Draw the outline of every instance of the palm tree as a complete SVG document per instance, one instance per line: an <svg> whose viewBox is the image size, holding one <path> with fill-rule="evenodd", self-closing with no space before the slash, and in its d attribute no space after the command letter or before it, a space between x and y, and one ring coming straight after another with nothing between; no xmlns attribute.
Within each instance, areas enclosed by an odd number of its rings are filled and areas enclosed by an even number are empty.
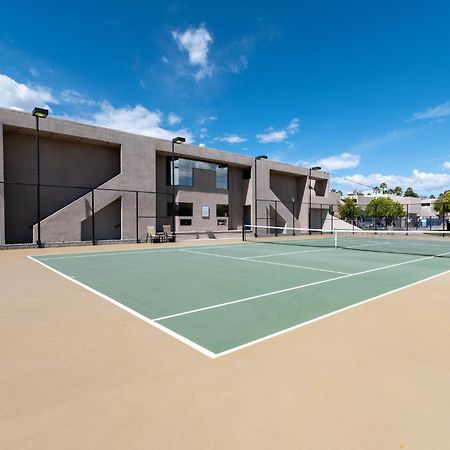
<svg viewBox="0 0 450 450"><path fill-rule="evenodd" d="M393 193L398 196L402 196L403 192L402 188L400 186L396 186L393 190Z"/></svg>
<svg viewBox="0 0 450 450"><path fill-rule="evenodd" d="M381 183L379 187L382 191L383 194L386 194L387 192L387 184L383 182L384 183Z"/></svg>
<svg viewBox="0 0 450 450"><path fill-rule="evenodd" d="M380 193L380 189L379 186L374 186L373 188L373 192L374 194L378 194Z"/></svg>

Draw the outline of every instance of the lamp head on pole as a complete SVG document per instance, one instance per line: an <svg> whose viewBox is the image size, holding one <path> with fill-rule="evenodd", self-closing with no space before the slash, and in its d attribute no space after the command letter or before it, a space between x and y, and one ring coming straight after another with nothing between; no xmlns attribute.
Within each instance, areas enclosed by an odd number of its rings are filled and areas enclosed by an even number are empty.
<svg viewBox="0 0 450 450"><path fill-rule="evenodd" d="M32 112L32 114L34 117L41 118L45 118L47 117L49 112L48 109L41 108L37 107L35 107Z"/></svg>
<svg viewBox="0 0 450 450"><path fill-rule="evenodd" d="M186 142L186 139L183 137L176 137L172 139L172 143L175 144L181 144Z"/></svg>
<svg viewBox="0 0 450 450"><path fill-rule="evenodd" d="M262 160L262 159L266 160L269 158L265 155L258 155L260 156L256 156L255 159L256 160Z"/></svg>
<svg viewBox="0 0 450 450"><path fill-rule="evenodd" d="M310 170L312 171L321 170L321 167L319 166L314 166L313 168L312 166Z"/></svg>

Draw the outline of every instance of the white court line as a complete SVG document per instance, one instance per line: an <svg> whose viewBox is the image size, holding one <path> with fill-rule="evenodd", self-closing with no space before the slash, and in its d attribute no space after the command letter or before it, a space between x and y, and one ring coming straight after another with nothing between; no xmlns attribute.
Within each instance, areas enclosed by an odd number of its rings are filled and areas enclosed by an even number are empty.
<svg viewBox="0 0 450 450"><path fill-rule="evenodd" d="M125 250L117 252L97 252L68 255L43 257L36 255L32 258L39 258L40 261L50 260L71 259L94 257L111 256L140 254L147 253L163 253L178 252L183 248L173 248L171 249L158 249L136 250ZM225 244L221 245L201 246L189 246L188 248L206 249L217 248L227 248L232 247L247 246L252 244L246 243L240 244Z"/></svg>
<svg viewBox="0 0 450 450"><path fill-rule="evenodd" d="M333 246L334 247L330 247L312 250L303 250L291 252L287 252L271 254L252 256L244 257L241 259L266 258L264 257L279 256L283 256L287 255L296 254L309 253L326 251L330 250L334 250L337 248Z"/></svg>
<svg viewBox="0 0 450 450"><path fill-rule="evenodd" d="M266 264L281 266L294 268L298 268L315 271L325 272L329 273L346 274L344 275L350 274L347 272L343 272L325 269L316 268L307 266L294 265L282 263L273 262L269 261L263 261L251 259L248 257L237 257L233 256L216 254L204 252L200 252L188 250L179 250L184 253L195 254L205 256L209 256L236 260L252 262Z"/></svg>
<svg viewBox="0 0 450 450"><path fill-rule="evenodd" d="M147 317L128 307L108 296L86 285L63 273L49 266L41 261L29 255L28 258L61 276L66 279L106 300L116 306L160 330L207 356L211 358L215 358L216 354L194 342L175 332Z"/></svg>
<svg viewBox="0 0 450 450"><path fill-rule="evenodd" d="M267 340L284 334L294 330L305 326L340 313L350 309L395 293L400 291L431 280L444 275L450 273L450 269L446 271L418 281L384 293L379 295L348 306L315 318L310 320L279 331L246 343L222 352L216 354L215 358L221 357L254 345Z"/></svg>
<svg viewBox="0 0 450 450"><path fill-rule="evenodd" d="M160 321L168 319L192 314L208 310L214 309L261 298L292 291L297 290L338 280L352 277L400 266L434 258L434 256L429 256L394 264L389 265L354 273L348 274L319 281L309 283L288 288L270 292L240 299L209 306L186 311L153 319L155 321Z"/></svg>

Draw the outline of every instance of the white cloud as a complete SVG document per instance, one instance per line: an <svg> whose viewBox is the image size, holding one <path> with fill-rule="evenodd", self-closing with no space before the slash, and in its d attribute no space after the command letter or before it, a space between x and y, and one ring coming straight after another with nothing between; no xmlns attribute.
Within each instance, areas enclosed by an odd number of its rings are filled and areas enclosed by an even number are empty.
<svg viewBox="0 0 450 450"><path fill-rule="evenodd" d="M244 70L247 69L248 65L248 60L246 56L244 55L240 55L239 59L237 61L230 63L229 67L228 68L229 71L236 74L239 73Z"/></svg>
<svg viewBox="0 0 450 450"><path fill-rule="evenodd" d="M227 136L226 136L215 138L216 142L217 141L225 142L233 144L238 143L242 143L247 141L247 139L243 137L236 135L229 135Z"/></svg>
<svg viewBox="0 0 450 450"><path fill-rule="evenodd" d="M199 131L199 136L201 139L205 139L206 138L208 133L208 129L206 128L201 128Z"/></svg>
<svg viewBox="0 0 450 450"><path fill-rule="evenodd" d="M176 42L181 51L185 51L188 53L189 63L192 66L198 67L198 70L194 73L194 77L198 80L212 75L212 67L208 60L208 54L210 46L213 41L213 37L203 24L197 29L190 27L185 32L172 31L172 36Z"/></svg>
<svg viewBox="0 0 450 450"><path fill-rule="evenodd" d="M132 107L114 108L109 102L102 102L100 105L100 110L92 115L92 119L88 121L93 124L123 131L169 140L178 135L184 136L188 142L192 142L192 135L187 129L172 130L168 130L161 127L162 119L162 114L158 111L152 111L140 105Z"/></svg>
<svg viewBox="0 0 450 450"><path fill-rule="evenodd" d="M96 102L85 95L74 90L70 89L65 89L60 93L60 98L62 102L71 104L88 106L92 106L96 104Z"/></svg>
<svg viewBox="0 0 450 450"><path fill-rule="evenodd" d="M18 82L4 74L0 74L0 106L21 111L30 111L36 106L47 108L49 109L49 104L55 104L59 103L48 88L23 84Z"/></svg>
<svg viewBox="0 0 450 450"><path fill-rule="evenodd" d="M218 118L215 116L211 116L213 115L205 117L204 117L199 120L199 124L202 125L207 124L205 123L216 121Z"/></svg>
<svg viewBox="0 0 450 450"><path fill-rule="evenodd" d="M299 119L295 118L291 120L291 121L285 129L279 130L274 130L273 127L268 128L265 133L257 134L256 136L259 142L264 144L268 143L281 142L285 140L289 135L293 135L297 133L299 129Z"/></svg>
<svg viewBox="0 0 450 450"><path fill-rule="evenodd" d="M426 109L425 111L414 113L411 120L430 119L439 118L443 117L450 116L450 102L447 102L440 105Z"/></svg>
<svg viewBox="0 0 450 450"><path fill-rule="evenodd" d="M417 169L414 169L411 175L406 176L400 175L385 175L378 173L368 175L356 174L344 177L333 177L332 182L337 185L349 186L353 188L361 184L371 186L375 186L381 183L386 183L390 187L400 186L404 188L411 186L415 191L436 191L442 189L448 189L450 186L450 174L442 173L435 173L423 172Z"/></svg>
<svg viewBox="0 0 450 450"><path fill-rule="evenodd" d="M324 170L330 172L337 170L355 168L359 166L362 157L358 154L354 154L345 152L338 155L332 155L312 162L310 161L299 161L295 164L309 167L316 166L320 166Z"/></svg>
<svg viewBox="0 0 450 450"><path fill-rule="evenodd" d="M442 166L444 167L442 168L449 169L450 169L450 161L445 161Z"/></svg>
<svg viewBox="0 0 450 450"><path fill-rule="evenodd" d="M169 113L168 118L168 122L170 126L176 125L182 121L182 117L174 113Z"/></svg>

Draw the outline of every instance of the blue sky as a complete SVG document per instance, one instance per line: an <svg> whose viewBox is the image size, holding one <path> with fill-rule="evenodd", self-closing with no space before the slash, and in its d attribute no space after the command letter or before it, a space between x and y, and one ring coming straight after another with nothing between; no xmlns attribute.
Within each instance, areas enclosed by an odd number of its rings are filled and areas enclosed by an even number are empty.
<svg viewBox="0 0 450 450"><path fill-rule="evenodd" d="M49 106L53 115L114 128L166 138L181 134L194 143L253 156L264 154L281 161L304 165L320 165L332 173L332 186L348 192L385 182L391 187L411 185L420 194L437 194L450 187L450 2L446 1L321 1L176 2L149 1L107 2L6 2L2 4L2 18L0 26L0 106L30 111L34 105Z"/></svg>

